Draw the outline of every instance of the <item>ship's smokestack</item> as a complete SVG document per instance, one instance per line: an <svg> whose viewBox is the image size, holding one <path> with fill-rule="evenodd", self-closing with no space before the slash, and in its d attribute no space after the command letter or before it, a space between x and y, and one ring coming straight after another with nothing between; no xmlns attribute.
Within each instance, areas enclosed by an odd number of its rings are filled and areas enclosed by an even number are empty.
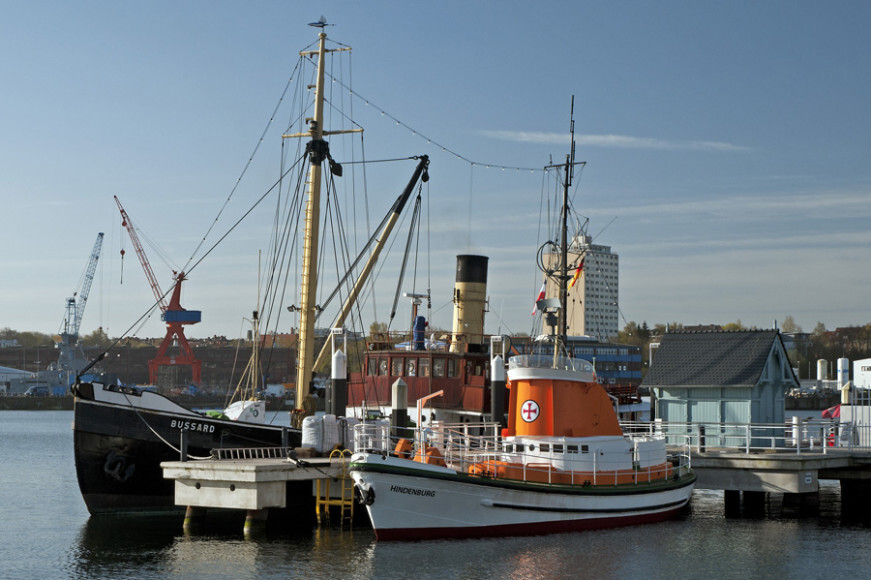
<svg viewBox="0 0 871 580"><path fill-rule="evenodd" d="M451 352L465 352L468 344L483 345L484 315L487 306L486 295L487 271L489 258L485 256L467 255L458 255L457 260L457 270L453 300L454 304L454 316L452 334Z"/></svg>

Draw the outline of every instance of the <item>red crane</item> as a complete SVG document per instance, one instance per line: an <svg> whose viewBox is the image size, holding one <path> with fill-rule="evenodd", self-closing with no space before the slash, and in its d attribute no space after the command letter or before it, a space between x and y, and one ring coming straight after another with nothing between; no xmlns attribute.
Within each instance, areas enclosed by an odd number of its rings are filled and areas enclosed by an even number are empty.
<svg viewBox="0 0 871 580"><path fill-rule="evenodd" d="M201 310L185 310L180 304L181 283L186 279L185 273L173 271L174 287L168 304L151 267L132 222L117 196L113 196L122 216L122 224L127 230L158 304L162 312L162 320L166 322L167 332L159 347L155 358L148 362L150 384L157 384L158 373L160 366L190 366L192 370L192 382L196 385L200 385L202 363L195 356L184 334L184 325L195 324L201 322ZM168 355L167 351L175 339L177 339L180 354ZM121 253L123 259L124 252L122 248Z"/></svg>

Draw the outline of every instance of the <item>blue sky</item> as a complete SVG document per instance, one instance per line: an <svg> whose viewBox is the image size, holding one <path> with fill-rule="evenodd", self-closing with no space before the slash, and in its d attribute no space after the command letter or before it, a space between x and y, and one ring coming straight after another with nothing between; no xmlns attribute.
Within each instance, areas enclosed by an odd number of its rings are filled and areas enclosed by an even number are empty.
<svg viewBox="0 0 871 580"><path fill-rule="evenodd" d="M6 2L0 24L2 95L0 102L0 197L4 213L0 231L0 327L55 333L63 320L65 298L77 289L97 232L106 232L103 255L81 330L86 333L101 325L113 336L122 333L148 308L151 296L111 197L117 194L132 217L177 265L186 262L238 178L302 50L317 37L307 23L325 15L330 38L353 47L353 89L371 102L364 124L371 153L431 154L430 214L434 324L448 327L455 254L478 253L490 256L490 332L530 331L530 306L540 284L533 257L538 244L541 172L490 170L484 164L537 168L565 158L571 95L575 95L576 156L587 163L577 182L574 207L590 221L590 232L621 256L620 307L624 321L770 325L790 314L808 332L820 321L830 328L871 322L871 229L871 76L871 4L864 2L323 2L315 9L301 2L36 2ZM205 261L186 286L183 305L203 311L203 323L188 330L188 336L236 335L254 300L259 228L254 224ZM248 188L229 216L272 183L277 167L255 163L246 176ZM397 189L374 196L373 213L380 213L407 180L410 167L391 181ZM141 336L162 336L162 324L155 316L136 331ZM146 247L159 279L169 286L169 267ZM415 134L370 110L375 106L416 130ZM441 151L431 140L477 163L473 165ZM122 284L119 248L127 247Z"/></svg>

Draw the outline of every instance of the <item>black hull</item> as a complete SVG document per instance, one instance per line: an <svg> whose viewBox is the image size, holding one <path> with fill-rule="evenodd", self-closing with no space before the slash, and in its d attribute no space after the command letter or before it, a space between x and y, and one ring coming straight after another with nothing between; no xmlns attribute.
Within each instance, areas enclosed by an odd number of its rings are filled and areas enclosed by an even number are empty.
<svg viewBox="0 0 871 580"><path fill-rule="evenodd" d="M208 457L212 449L246 447L278 447L282 445L283 431L281 427L215 419L205 416L154 410L137 409L130 406L99 402L77 396L74 411L74 448L77 477L82 495L90 514L162 512L184 509L174 505L174 482L163 478L160 462L179 460L181 433L186 431L188 438L188 456ZM288 445L295 448L301 444L300 430L285 429Z"/></svg>

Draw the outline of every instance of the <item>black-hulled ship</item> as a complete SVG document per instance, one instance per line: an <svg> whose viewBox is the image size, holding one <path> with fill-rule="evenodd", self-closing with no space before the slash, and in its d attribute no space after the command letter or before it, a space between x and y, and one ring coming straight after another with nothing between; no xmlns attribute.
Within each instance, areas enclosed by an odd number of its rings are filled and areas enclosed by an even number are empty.
<svg viewBox="0 0 871 580"><path fill-rule="evenodd" d="M183 433L186 437L187 455L191 459L208 458L213 449L240 447L261 447L298 446L302 440L299 431L271 425L218 419L186 408L157 393L143 389L96 383L79 383L74 388L75 399L74 438L76 472L82 495L90 514L177 510L173 500L174 481L163 478L160 462L180 459Z"/></svg>

